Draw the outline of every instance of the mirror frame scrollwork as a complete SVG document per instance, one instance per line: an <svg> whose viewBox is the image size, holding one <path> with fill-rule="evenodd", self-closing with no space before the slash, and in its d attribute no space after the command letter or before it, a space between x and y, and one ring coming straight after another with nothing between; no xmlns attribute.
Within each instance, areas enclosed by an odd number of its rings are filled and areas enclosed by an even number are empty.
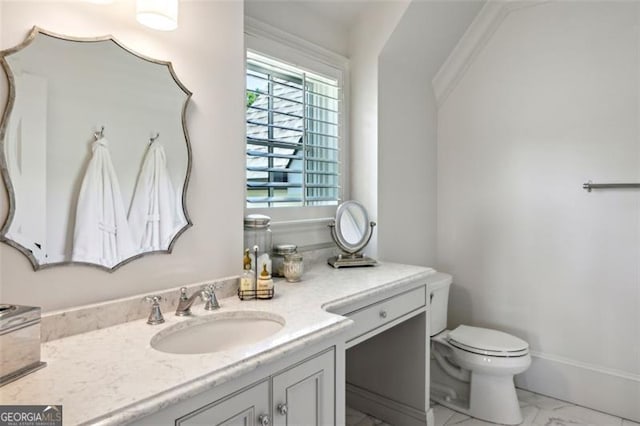
<svg viewBox="0 0 640 426"><path fill-rule="evenodd" d="M0 173L8 195L9 207L7 216L0 230L0 241L13 247L22 253L29 259L34 271L55 266L70 265L86 265L110 272L114 271L126 264L149 254L162 253L171 254L176 241L185 231L193 225L186 206L186 195L190 178L192 165L192 149L186 122L186 111L193 93L179 80L170 61L155 59L139 53L126 46L112 35L93 37L78 37L59 34L34 26L23 42L16 46L0 51L0 63L4 71L8 85L8 94L3 113L0 119ZM184 226L176 231L166 250L157 250L138 253L123 260L111 267L93 263L74 261L66 261L50 263L40 263L31 250L6 236L14 218L16 207L16 197L9 173L5 150L8 124L13 110L16 98L16 81L6 57L16 53L28 47L39 34L66 41L75 42L92 43L110 41L127 53L147 62L167 67L169 73L173 80L186 96L181 111L181 122L186 144L186 152L187 162L185 170L185 178L180 199L185 221Z"/></svg>

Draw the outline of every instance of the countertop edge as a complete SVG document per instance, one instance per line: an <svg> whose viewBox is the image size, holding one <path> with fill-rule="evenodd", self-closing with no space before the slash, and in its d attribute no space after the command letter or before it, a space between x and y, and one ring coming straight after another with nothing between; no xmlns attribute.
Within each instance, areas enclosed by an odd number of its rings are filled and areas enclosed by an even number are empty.
<svg viewBox="0 0 640 426"><path fill-rule="evenodd" d="M431 275L437 273L436 269L428 268L427 270L418 272L395 281L391 281L378 287L368 289L340 298L327 302L321 305L321 309L331 313L334 313L349 305L355 304L375 295L392 291L407 285L414 284L421 279L425 279ZM416 283L416 287L420 285L420 283Z"/></svg>

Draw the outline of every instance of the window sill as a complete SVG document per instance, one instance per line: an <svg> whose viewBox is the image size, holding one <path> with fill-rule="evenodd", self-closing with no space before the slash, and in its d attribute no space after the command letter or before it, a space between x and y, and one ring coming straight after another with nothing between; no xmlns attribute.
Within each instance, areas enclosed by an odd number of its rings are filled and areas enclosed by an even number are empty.
<svg viewBox="0 0 640 426"><path fill-rule="evenodd" d="M273 244L296 244L301 251L310 249L314 249L327 247L335 245L334 244L328 224L334 219L337 206L324 206L320 207L293 207L249 209L245 209L245 214L264 214L272 218L271 227L273 238Z"/></svg>

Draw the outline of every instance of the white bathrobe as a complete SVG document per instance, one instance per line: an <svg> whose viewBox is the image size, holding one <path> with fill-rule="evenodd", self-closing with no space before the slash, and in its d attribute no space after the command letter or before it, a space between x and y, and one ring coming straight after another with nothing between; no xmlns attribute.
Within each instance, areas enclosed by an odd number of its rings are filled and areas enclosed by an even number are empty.
<svg viewBox="0 0 640 426"><path fill-rule="evenodd" d="M165 151L163 147L158 141L154 141L147 150L137 182L129 213L129 221L134 243L138 249L145 252L150 251L167 250L176 233L187 223L182 210L182 202L177 196L168 171Z"/></svg>
<svg viewBox="0 0 640 426"><path fill-rule="evenodd" d="M111 159L108 148L108 142L104 137L93 143L93 154L86 171L82 184L77 205L72 256L72 261L87 262L112 267L131 256L137 253L130 231L117 177Z"/></svg>

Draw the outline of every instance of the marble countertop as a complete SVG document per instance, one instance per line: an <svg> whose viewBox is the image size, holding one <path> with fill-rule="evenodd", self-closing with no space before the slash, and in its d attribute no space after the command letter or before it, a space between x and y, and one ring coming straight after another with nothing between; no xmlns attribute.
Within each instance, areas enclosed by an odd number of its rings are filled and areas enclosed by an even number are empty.
<svg viewBox="0 0 640 426"><path fill-rule="evenodd" d="M166 323L152 327L142 319L47 342L42 345L42 360L48 363L47 367L0 388L0 405L24 404L63 405L64 424L91 424L114 425L130 422L251 371L263 364L342 332L352 324L352 320L326 311L406 286L433 273L433 269L415 266L385 263L376 267L335 269L323 264L315 265L307 271L300 283L288 283L283 280L276 280L276 297L266 301L241 301L236 297L220 299L221 309L213 312L204 311L201 304L192 308L194 316L215 315L222 312L237 311L259 311L276 314L285 319L285 325L279 332L256 344L208 354L183 355L160 352L150 347L150 340L158 332L194 317L177 317L171 312L164 312Z"/></svg>

